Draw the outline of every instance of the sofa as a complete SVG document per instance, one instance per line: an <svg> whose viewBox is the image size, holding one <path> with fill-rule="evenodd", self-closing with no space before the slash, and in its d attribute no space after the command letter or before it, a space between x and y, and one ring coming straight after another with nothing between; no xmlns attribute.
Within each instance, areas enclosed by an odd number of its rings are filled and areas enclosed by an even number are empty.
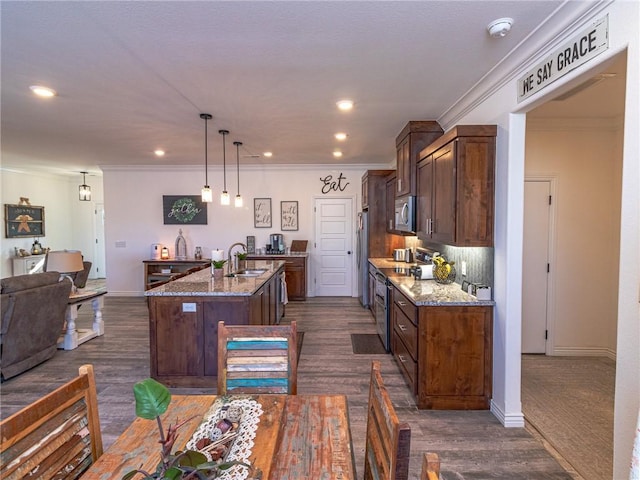
<svg viewBox="0 0 640 480"><path fill-rule="evenodd" d="M64 328L66 307L72 286L70 281L64 277L61 281L59 272L47 272L28 275L22 275L1 279L0 302L0 379L7 380L51 358L56 352L58 339Z"/></svg>

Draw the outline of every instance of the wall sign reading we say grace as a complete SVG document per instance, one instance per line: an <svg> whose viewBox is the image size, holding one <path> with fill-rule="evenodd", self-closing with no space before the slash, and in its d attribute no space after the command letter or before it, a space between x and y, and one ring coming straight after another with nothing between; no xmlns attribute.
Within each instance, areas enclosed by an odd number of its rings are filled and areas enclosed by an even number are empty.
<svg viewBox="0 0 640 480"><path fill-rule="evenodd" d="M346 182L346 178L341 171L339 175L336 179L330 174L323 178L321 176L320 180L323 184L321 190L322 194L327 194L333 191L336 192L340 192L344 191L349 184L349 182Z"/></svg>

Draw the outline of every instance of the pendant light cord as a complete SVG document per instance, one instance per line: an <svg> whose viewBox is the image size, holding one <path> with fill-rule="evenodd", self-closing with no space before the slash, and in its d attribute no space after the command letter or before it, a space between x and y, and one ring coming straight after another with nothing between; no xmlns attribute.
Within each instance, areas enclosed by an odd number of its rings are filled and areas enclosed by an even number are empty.
<svg viewBox="0 0 640 480"><path fill-rule="evenodd" d="M237 141L233 143L236 145L237 153L237 189L238 193L236 194L240 195L239 178L239 148L242 144L242 142Z"/></svg>
<svg viewBox="0 0 640 480"><path fill-rule="evenodd" d="M208 126L208 122L212 117L212 115L207 113L201 113L199 117L205 120L205 187L209 188L208 181Z"/></svg>
<svg viewBox="0 0 640 480"><path fill-rule="evenodd" d="M226 150L225 139L226 135L230 132L227 130L219 130L219 132L223 137L223 179L224 187L223 191L225 192L227 191L226 186Z"/></svg>

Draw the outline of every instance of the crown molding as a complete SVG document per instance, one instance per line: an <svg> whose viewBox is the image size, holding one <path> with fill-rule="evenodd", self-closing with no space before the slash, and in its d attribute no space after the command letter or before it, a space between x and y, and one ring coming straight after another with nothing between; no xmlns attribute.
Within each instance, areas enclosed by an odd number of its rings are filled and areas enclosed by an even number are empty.
<svg viewBox="0 0 640 480"><path fill-rule="evenodd" d="M441 115L438 121L445 131L459 123L461 119L471 112L506 85L514 83L514 99L515 97L515 81L532 66L536 65L583 28L585 23L591 20L612 4L615 0L593 2L565 2L549 15L546 20L519 43L497 64L465 93L449 108ZM532 99L538 97L534 95Z"/></svg>

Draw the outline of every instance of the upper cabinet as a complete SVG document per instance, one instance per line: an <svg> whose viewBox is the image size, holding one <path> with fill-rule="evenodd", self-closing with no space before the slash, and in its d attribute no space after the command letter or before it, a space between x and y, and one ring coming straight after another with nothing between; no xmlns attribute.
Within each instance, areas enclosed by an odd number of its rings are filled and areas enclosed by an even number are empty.
<svg viewBox="0 0 640 480"><path fill-rule="evenodd" d="M420 151L433 142L443 134L443 130L436 121L409 121L396 138L397 163L396 180L396 196L417 195L416 184L416 167Z"/></svg>
<svg viewBox="0 0 640 480"><path fill-rule="evenodd" d="M452 129L420 152L417 167L417 218L416 227L418 237L424 240L456 246L493 246L494 196L495 140L497 128L495 125L462 125Z"/></svg>

